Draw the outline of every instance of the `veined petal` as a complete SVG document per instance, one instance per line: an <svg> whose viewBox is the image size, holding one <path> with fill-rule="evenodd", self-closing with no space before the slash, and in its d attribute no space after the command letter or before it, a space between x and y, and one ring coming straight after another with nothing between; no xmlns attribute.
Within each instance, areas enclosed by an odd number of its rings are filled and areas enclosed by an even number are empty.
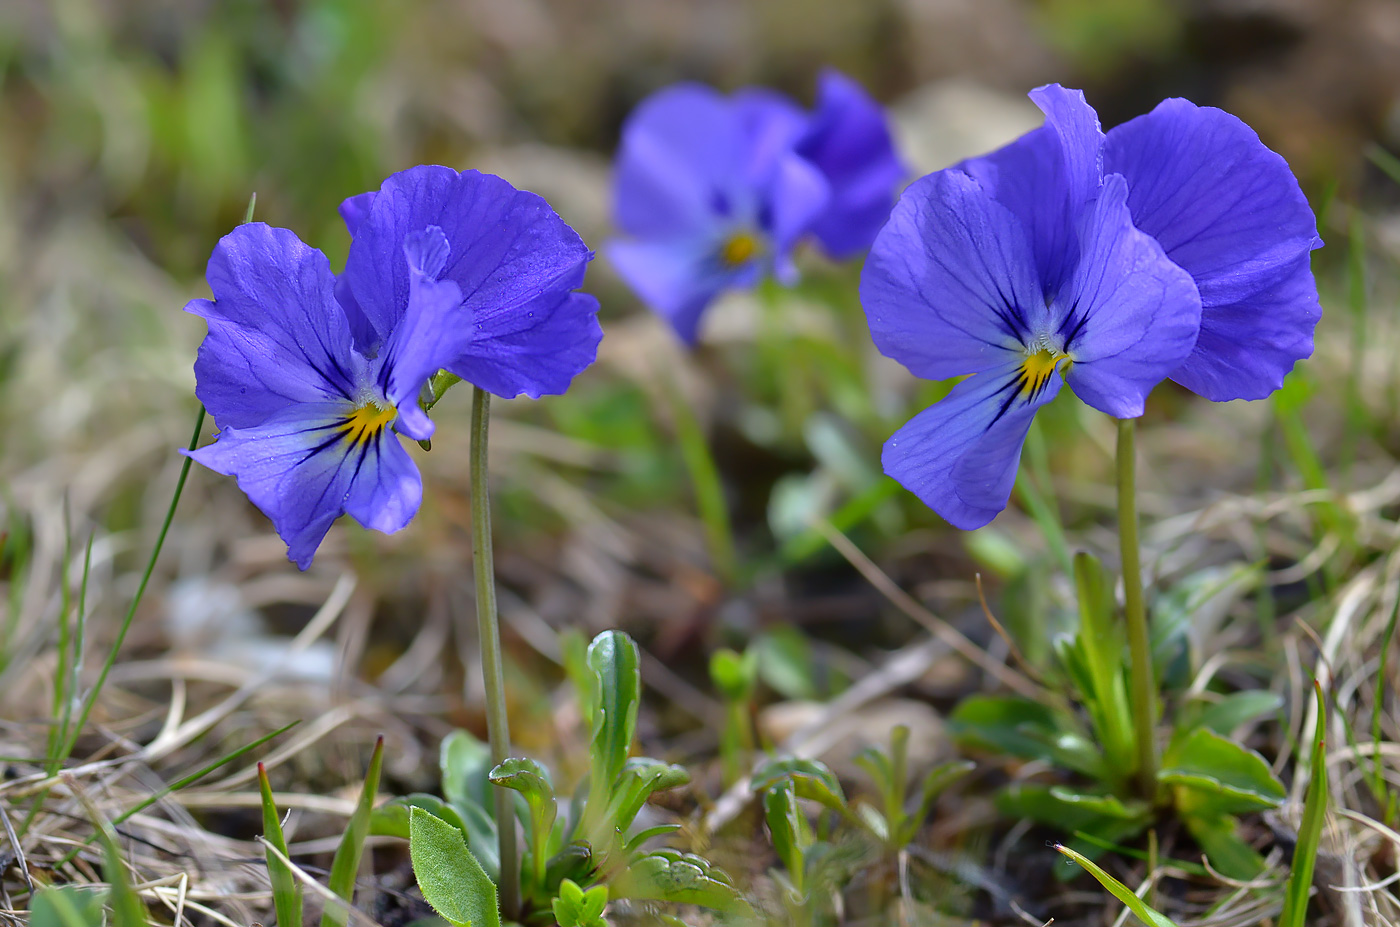
<svg viewBox="0 0 1400 927"><path fill-rule="evenodd" d="M882 458L884 471L955 527L969 531L989 523L1006 505L1015 480L1021 449L1036 410L1057 396L1062 380L1051 372L1049 377L1029 385L1018 363L974 375L956 385L947 397L915 416L885 443Z"/></svg>
<svg viewBox="0 0 1400 927"><path fill-rule="evenodd" d="M862 273L860 295L876 345L881 352L905 365L918 377L941 379L989 369L1004 364L1023 349L1023 339L1032 320L1045 312L1045 297L1036 275L1031 248L1024 229L1008 209L993 200L970 176L952 169L926 176L906 189L873 246Z"/></svg>
<svg viewBox="0 0 1400 927"><path fill-rule="evenodd" d="M909 174L895 152L883 109L855 82L835 70L827 69L820 75L817 104L806 131L795 150L811 162L821 171L831 188L831 200L811 229L825 249L834 258L843 258L868 247L889 216L897 184Z"/></svg>
<svg viewBox="0 0 1400 927"><path fill-rule="evenodd" d="M255 222L237 227L217 244L208 264L207 275L215 300L196 299L185 309L208 320L209 331L195 362L198 396L221 427L245 428L257 424L291 403L321 401L352 396L356 387L350 334L345 315L334 298L334 279L324 254L302 243L292 232Z"/></svg>
<svg viewBox="0 0 1400 927"><path fill-rule="evenodd" d="M440 277L458 285L463 297L461 324L471 324L474 338L448 369L470 370L479 359L488 362L525 350L538 356L554 352L570 359L569 369L553 369L541 380L520 372L514 390L534 396L563 391L571 378L593 360L601 333L593 313L594 301L562 298L581 283L587 261L594 255L540 196L516 189L496 176L423 166L387 178L353 239L345 274L351 294L372 321L380 338L385 340L407 310L412 278L401 248L408 235L433 225L441 228L451 251Z"/></svg>
<svg viewBox="0 0 1400 927"><path fill-rule="evenodd" d="M607 255L616 270L648 306L667 319L684 342L692 345L697 338L699 322L705 308L726 288L754 285L762 271L757 260L736 270L725 270L715 258L715 243L709 240L616 240L606 246Z"/></svg>
<svg viewBox="0 0 1400 927"><path fill-rule="evenodd" d="M1285 160L1262 144L1256 133L1232 114L1170 98L1150 112L1110 131L1105 147L1105 169L1124 174L1129 184L1129 204L1135 225L1160 241L1168 256L1194 276L1202 301L1201 336L1195 353L1173 378L1209 399L1260 398L1275 390L1296 361L1311 355L1313 330L1321 313L1307 255L1322 245L1310 207Z"/></svg>
<svg viewBox="0 0 1400 927"><path fill-rule="evenodd" d="M410 271L410 294L406 313L385 344L380 378L385 397L398 411L397 431L416 440L425 440L433 435L434 425L418 404L418 396L425 381L440 369L454 362L466 348L474 335L470 320L458 309L462 302L460 288L453 281L436 279L451 255L447 241L440 227L432 226L408 235L402 248Z"/></svg>
<svg viewBox="0 0 1400 927"><path fill-rule="evenodd" d="M1104 138L1096 113L1086 102L1083 93L1052 84L1032 90L1030 97L1046 115L1046 124L991 154L963 162L958 167L975 177L989 193L1019 218L1031 238L1036 265L1049 293L1056 293L1071 271L1078 251L1077 230L1083 209L1096 196L1101 177Z"/></svg>
<svg viewBox="0 0 1400 927"><path fill-rule="evenodd" d="M215 443L189 453L193 459L219 473L235 476L242 491L270 520L288 547L289 558L306 570L330 526L354 498L357 518L367 526L391 533L404 526L417 510L421 500L421 483L415 468L387 426L357 433L347 426L355 408L348 402L299 403L250 428L224 428Z"/></svg>
<svg viewBox="0 0 1400 927"><path fill-rule="evenodd" d="M345 199L338 207L338 211L344 222L350 235L354 236L360 224L368 213L378 191L369 191Z"/></svg>
<svg viewBox="0 0 1400 927"><path fill-rule="evenodd" d="M1074 361L1065 378L1080 399L1110 415L1124 419L1141 415L1146 395L1186 359L1195 345L1201 317L1201 302L1191 275L1167 258L1156 240L1135 228L1128 210L1128 186L1121 174L1108 175L1099 197L1086 214L1079 235L1082 253L1075 271L1056 303L1066 311L1058 329L1065 339L1063 350Z"/></svg>

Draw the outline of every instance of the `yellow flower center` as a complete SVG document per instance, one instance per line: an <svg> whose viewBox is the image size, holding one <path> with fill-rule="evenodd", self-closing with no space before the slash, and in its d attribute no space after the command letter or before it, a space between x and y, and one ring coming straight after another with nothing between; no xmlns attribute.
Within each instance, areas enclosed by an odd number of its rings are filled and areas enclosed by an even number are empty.
<svg viewBox="0 0 1400 927"><path fill-rule="evenodd" d="M1029 401L1035 399L1045 388L1056 371L1063 364L1067 366L1072 362L1067 354L1047 348L1042 348L1034 353L1027 354L1021 365L1019 376L1022 397Z"/></svg>
<svg viewBox="0 0 1400 927"><path fill-rule="evenodd" d="M342 426L342 434L355 446L359 446L377 437L383 429L392 423L397 416L397 409L391 405L382 405L371 401L357 407L345 420Z"/></svg>
<svg viewBox="0 0 1400 927"><path fill-rule="evenodd" d="M725 241L720 250L720 259L727 268L735 268L745 263L755 256L760 250L760 241L756 236L748 232L739 232L732 235Z"/></svg>

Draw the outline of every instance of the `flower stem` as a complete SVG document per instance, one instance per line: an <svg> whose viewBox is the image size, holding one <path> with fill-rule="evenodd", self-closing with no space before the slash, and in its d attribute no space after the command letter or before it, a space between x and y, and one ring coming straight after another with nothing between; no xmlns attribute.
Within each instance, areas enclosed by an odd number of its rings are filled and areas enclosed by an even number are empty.
<svg viewBox="0 0 1400 927"><path fill-rule="evenodd" d="M477 620L487 707L488 738L493 765L503 762L510 754L509 732L495 586L487 472L489 412L490 393L474 385L471 418L471 472L472 540ZM520 902L519 868L511 793L499 785L494 791L496 817L499 839L500 872L499 883L501 909L506 918L513 919L518 915Z"/></svg>
<svg viewBox="0 0 1400 927"><path fill-rule="evenodd" d="M1140 796L1149 801L1155 801L1157 793L1156 692L1141 575L1135 483L1135 419L1120 419L1117 423L1117 500L1125 608L1131 664L1131 691L1137 753L1137 779Z"/></svg>

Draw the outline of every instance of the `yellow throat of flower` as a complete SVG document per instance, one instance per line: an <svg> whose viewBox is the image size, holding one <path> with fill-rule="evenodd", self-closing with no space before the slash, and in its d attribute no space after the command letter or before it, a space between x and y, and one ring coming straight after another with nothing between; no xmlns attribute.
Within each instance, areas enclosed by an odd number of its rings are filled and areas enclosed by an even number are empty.
<svg viewBox="0 0 1400 927"><path fill-rule="evenodd" d="M756 236L748 232L739 232L730 236L720 248L720 259L727 268L735 268L745 263L755 256L760 251L760 242Z"/></svg>
<svg viewBox="0 0 1400 927"><path fill-rule="evenodd" d="M1028 400L1033 400L1043 391L1056 371L1063 366L1067 368L1072 362L1067 354L1047 348L1042 348L1036 352L1027 354L1020 367L1019 376L1022 397Z"/></svg>
<svg viewBox="0 0 1400 927"><path fill-rule="evenodd" d="M397 416L397 409L391 405L381 405L371 401L358 406L346 418L342 427L344 436L356 447L376 438L382 430L393 422Z"/></svg>

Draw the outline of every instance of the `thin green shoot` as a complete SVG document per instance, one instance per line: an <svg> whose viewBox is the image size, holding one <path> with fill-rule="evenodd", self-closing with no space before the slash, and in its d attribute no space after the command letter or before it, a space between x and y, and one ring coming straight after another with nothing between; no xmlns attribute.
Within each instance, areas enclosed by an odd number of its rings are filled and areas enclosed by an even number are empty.
<svg viewBox="0 0 1400 927"><path fill-rule="evenodd" d="M720 473L698 420L668 372L662 372L660 378L676 429L678 443L691 484L712 562L719 577L726 587L733 588L739 577L732 528Z"/></svg>
<svg viewBox="0 0 1400 927"><path fill-rule="evenodd" d="M1286 888L1284 905L1278 927L1305 927L1309 899L1315 864L1328 803L1329 789L1325 751L1328 708L1320 683L1314 680L1317 703L1316 725L1309 763L1309 784L1293 856L1293 864Z"/></svg>
<svg viewBox="0 0 1400 927"><path fill-rule="evenodd" d="M1396 811L1396 799L1383 773L1382 730L1381 719L1387 693L1388 667L1390 649L1400 612L1400 596L1394 605L1382 635L1371 719L1371 732L1374 749L1372 755L1372 794L1383 795L1383 822L1388 826L1394 826Z"/></svg>
<svg viewBox="0 0 1400 927"><path fill-rule="evenodd" d="M266 856L278 927L301 927L303 919L302 889L290 867L282 860L290 855L264 765L259 761L257 767L263 817L264 836L268 844Z"/></svg>
<svg viewBox="0 0 1400 927"><path fill-rule="evenodd" d="M1026 443L1026 464L1015 482L1015 492L1036 523L1065 575L1073 575L1073 564L1058 507L1054 500L1047 447L1039 421L1035 420L1031 424Z"/></svg>
<svg viewBox="0 0 1400 927"><path fill-rule="evenodd" d="M384 741L380 735L372 753L361 794L333 858L328 884L329 890L349 904L353 904L354 891L365 842L370 830L370 821L382 769ZM321 927L344 927L350 918L348 908L328 904L322 914Z"/></svg>
<svg viewBox="0 0 1400 927"><path fill-rule="evenodd" d="M1178 927L1175 923L1154 909L1129 888L1086 857L1063 845L1056 845L1055 849L1088 871L1100 884L1120 901L1140 920L1151 927Z"/></svg>
<svg viewBox="0 0 1400 927"><path fill-rule="evenodd" d="M76 722L65 738L55 758L58 767L68 760L94 708L132 624L169 531L193 461L191 457L185 456L169 506L136 592L115 637L96 681L84 700ZM197 447L206 413L204 407L200 405L194 429L187 448L192 451Z"/></svg>

